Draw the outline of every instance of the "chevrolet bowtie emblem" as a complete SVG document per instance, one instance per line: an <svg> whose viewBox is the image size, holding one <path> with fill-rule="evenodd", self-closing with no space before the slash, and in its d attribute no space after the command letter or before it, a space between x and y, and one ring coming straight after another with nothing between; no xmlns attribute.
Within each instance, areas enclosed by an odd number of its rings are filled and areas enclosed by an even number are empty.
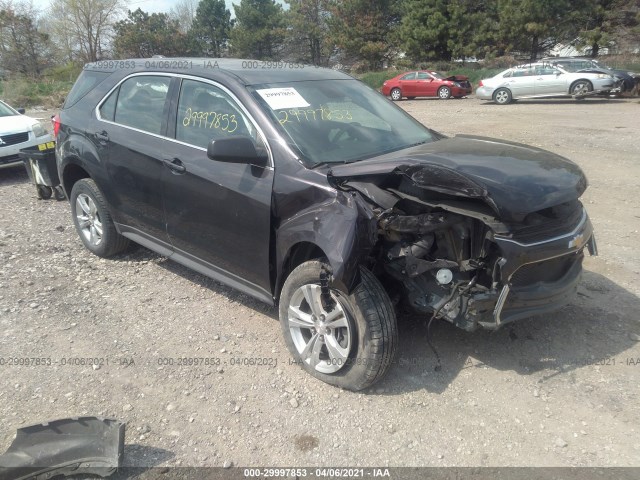
<svg viewBox="0 0 640 480"><path fill-rule="evenodd" d="M568 243L568 248L580 248L585 243L584 234L581 233L572 238Z"/></svg>

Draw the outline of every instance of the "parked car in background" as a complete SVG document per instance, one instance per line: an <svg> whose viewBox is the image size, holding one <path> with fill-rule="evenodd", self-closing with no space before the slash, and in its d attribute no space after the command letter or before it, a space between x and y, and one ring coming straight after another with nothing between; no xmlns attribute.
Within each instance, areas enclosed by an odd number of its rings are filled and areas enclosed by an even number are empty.
<svg viewBox="0 0 640 480"><path fill-rule="evenodd" d="M611 74L582 72L569 72L561 67L542 62L522 65L510 68L491 78L481 80L476 91L476 96L481 99L492 100L498 104L507 104L514 100L528 98L537 98L567 96L583 97L591 92L605 94L609 94L616 86L616 79Z"/></svg>
<svg viewBox="0 0 640 480"><path fill-rule="evenodd" d="M0 166L14 164L22 161L18 154L21 149L52 141L52 137L39 120L24 115L24 109L15 109L4 102L0 100Z"/></svg>
<svg viewBox="0 0 640 480"><path fill-rule="evenodd" d="M496 329L508 323L561 308L572 300L580 281L584 252L596 253L593 227L579 198L588 186L582 170L570 160L534 147L496 139L464 135L448 138L426 127L361 82L331 69L247 68L254 60L218 59L214 69L208 59L165 59L161 61L127 60L128 70L100 62L86 65L54 122L58 170L71 205L71 218L86 249L104 258L123 251L130 240L279 308L280 326L294 362L321 381L350 390L364 389L382 378L391 366L398 349L398 334L393 297L428 321L443 319L465 330ZM257 356L264 344L256 339Z"/></svg>
<svg viewBox="0 0 640 480"><path fill-rule="evenodd" d="M418 97L437 97L441 99L460 98L468 95L472 93L472 88L467 76L461 75L455 75L446 77L439 72L427 70L421 70L404 73L384 82L381 91L385 96L390 96L392 100L396 101L400 100L404 97L411 99Z"/></svg>
<svg viewBox="0 0 640 480"><path fill-rule="evenodd" d="M574 57L546 57L540 61L549 63L555 66L558 66L569 72L587 72L608 74L614 76L619 83L620 92L630 92L635 86L635 73L624 70L614 69L590 58Z"/></svg>

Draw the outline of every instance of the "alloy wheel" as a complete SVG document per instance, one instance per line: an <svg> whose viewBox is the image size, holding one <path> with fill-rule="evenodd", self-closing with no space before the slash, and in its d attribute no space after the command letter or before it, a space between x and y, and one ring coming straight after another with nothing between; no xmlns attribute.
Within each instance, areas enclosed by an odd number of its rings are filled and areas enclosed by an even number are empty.
<svg viewBox="0 0 640 480"><path fill-rule="evenodd" d="M82 193L77 196L76 203L76 216L80 232L89 243L94 246L97 246L101 243L103 234L103 225L97 210L94 200L87 194Z"/></svg>
<svg viewBox="0 0 640 480"><path fill-rule="evenodd" d="M303 361L321 373L328 374L335 373L347 364L352 344L352 331L346 310L341 302L341 297L338 291L330 291L332 307L326 307L323 303L321 285L307 284L296 290L291 299L288 311L288 321L291 337L298 353Z"/></svg>

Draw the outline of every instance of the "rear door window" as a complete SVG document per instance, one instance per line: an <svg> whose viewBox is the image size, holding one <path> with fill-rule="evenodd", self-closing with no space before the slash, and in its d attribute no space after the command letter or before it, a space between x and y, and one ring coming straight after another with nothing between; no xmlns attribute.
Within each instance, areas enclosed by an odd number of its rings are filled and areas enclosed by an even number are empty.
<svg viewBox="0 0 640 480"><path fill-rule="evenodd" d="M416 78L416 72L412 72L407 74L402 77L401 76L401 80L415 80Z"/></svg>
<svg viewBox="0 0 640 480"><path fill-rule="evenodd" d="M158 135L162 135L162 128L164 117L164 108L170 84L172 78L165 76L134 76L124 81L100 107L101 118L120 124ZM114 104L116 108L111 117Z"/></svg>

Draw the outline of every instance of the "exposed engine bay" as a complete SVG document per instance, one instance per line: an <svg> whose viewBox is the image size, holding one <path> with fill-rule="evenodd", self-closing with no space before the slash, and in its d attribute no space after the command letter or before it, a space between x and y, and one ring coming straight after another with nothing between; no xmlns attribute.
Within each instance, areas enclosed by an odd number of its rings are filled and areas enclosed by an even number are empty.
<svg viewBox="0 0 640 480"><path fill-rule="evenodd" d="M464 185L455 185L463 194L423 185L417 180L425 169L411 168L397 170L393 176L360 178L343 182L341 188L358 191L371 205L377 218L378 242L371 253L371 267L378 276L388 279L385 286L398 303L428 317L444 319L468 331L479 327L494 329L504 323L558 308L570 301L580 279L583 250L586 245L595 255L595 245L591 226L580 202L576 199L520 216L512 215L508 222L498 219L499 209L494 206L483 189L469 181ZM453 174L449 172L446 185L451 186Z"/></svg>

